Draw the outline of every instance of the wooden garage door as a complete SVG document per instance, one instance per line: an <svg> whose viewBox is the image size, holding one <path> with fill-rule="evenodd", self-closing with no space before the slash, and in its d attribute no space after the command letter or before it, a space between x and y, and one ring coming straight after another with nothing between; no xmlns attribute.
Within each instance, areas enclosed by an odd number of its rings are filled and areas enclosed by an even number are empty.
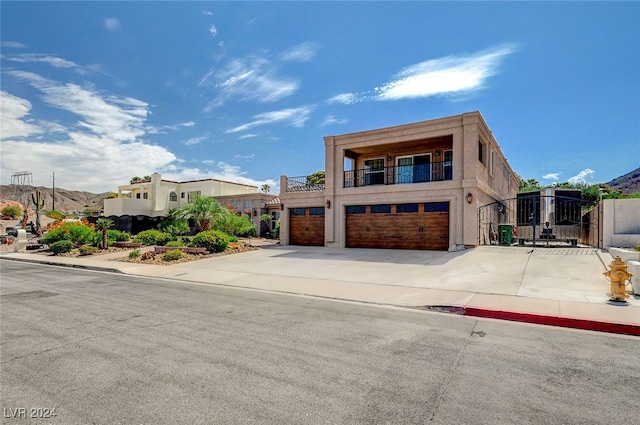
<svg viewBox="0 0 640 425"><path fill-rule="evenodd" d="M325 211L324 207L310 207L308 208L291 208L290 211L289 243L292 245L318 246L324 246Z"/></svg>
<svg viewBox="0 0 640 425"><path fill-rule="evenodd" d="M346 247L400 249L439 250L447 250L449 246L449 202L436 202L434 203L385 204L362 206L348 206L346 213Z"/></svg>

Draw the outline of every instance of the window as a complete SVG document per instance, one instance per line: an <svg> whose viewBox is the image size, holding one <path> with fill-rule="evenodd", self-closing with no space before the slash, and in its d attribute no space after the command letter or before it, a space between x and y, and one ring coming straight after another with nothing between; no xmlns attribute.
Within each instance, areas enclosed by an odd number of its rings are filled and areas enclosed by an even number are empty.
<svg viewBox="0 0 640 425"><path fill-rule="evenodd" d="M397 158L396 179L397 184L409 183L426 182L431 181L431 153L411 156L401 157Z"/></svg>
<svg viewBox="0 0 640 425"><path fill-rule="evenodd" d="M306 215L306 208L291 208L290 211L291 215L294 216L302 216Z"/></svg>
<svg viewBox="0 0 640 425"><path fill-rule="evenodd" d="M448 212L449 210L449 202L432 202L430 203L425 203L424 206L424 212Z"/></svg>
<svg viewBox="0 0 640 425"><path fill-rule="evenodd" d="M181 199L184 199L185 197L185 192L181 192Z"/></svg>
<svg viewBox="0 0 640 425"><path fill-rule="evenodd" d="M140 199L141 195L140 197L140 193L136 193L136 199Z"/></svg>
<svg viewBox="0 0 640 425"><path fill-rule="evenodd" d="M143 194L143 199L148 199L148 194L149 193L145 192Z"/></svg>
<svg viewBox="0 0 640 425"><path fill-rule="evenodd" d="M191 191L193 192L188 192L187 197L188 195L188 203L190 203L194 202L195 198L195 197L199 197L201 196L201 192L199 191Z"/></svg>
<svg viewBox="0 0 640 425"><path fill-rule="evenodd" d="M384 158L378 158L374 159L369 159L364 161L365 171L364 169L365 185L369 185L384 184L384 175L385 169L384 162Z"/></svg>
<svg viewBox="0 0 640 425"><path fill-rule="evenodd" d="M446 150L443 152L444 158L443 166L444 168L444 180L452 180L452 150Z"/></svg>
<svg viewBox="0 0 640 425"><path fill-rule="evenodd" d="M417 213L419 209L419 208L417 203L411 203L409 204L400 204L396 205L396 212L399 213Z"/></svg>
<svg viewBox="0 0 640 425"><path fill-rule="evenodd" d="M323 207L313 207L309 209L310 216L311 215L320 215L324 216L325 214L325 208Z"/></svg>
<svg viewBox="0 0 640 425"><path fill-rule="evenodd" d="M346 214L365 214L366 210L366 207L363 205L360 205L356 206L347 206L346 209Z"/></svg>
<svg viewBox="0 0 640 425"><path fill-rule="evenodd" d="M389 204L383 204L381 205L372 205L371 208L371 213L387 213L387 214L391 212L391 205Z"/></svg>
<svg viewBox="0 0 640 425"><path fill-rule="evenodd" d="M177 194L175 192L171 192L169 195L169 201L174 202L178 201L177 200Z"/></svg>
<svg viewBox="0 0 640 425"><path fill-rule="evenodd" d="M483 163L484 165L485 158L484 151L485 147L482 141L478 141L478 156L479 162Z"/></svg>

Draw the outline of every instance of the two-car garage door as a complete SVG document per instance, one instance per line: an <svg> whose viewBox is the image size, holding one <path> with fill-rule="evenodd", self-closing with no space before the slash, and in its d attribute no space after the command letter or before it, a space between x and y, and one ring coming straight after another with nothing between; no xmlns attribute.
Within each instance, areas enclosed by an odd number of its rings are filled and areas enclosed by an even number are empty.
<svg viewBox="0 0 640 425"><path fill-rule="evenodd" d="M357 248L411 249L422 250L447 250L449 246L449 202L431 202L423 203L383 204L346 206L346 246ZM325 232L325 209L322 207L290 208L290 230L289 243L293 245L324 246Z"/></svg>
<svg viewBox="0 0 640 425"><path fill-rule="evenodd" d="M392 204L370 205L348 206L346 212L346 247L401 249L432 250L447 250L449 246L449 202L432 202L426 203Z"/></svg>

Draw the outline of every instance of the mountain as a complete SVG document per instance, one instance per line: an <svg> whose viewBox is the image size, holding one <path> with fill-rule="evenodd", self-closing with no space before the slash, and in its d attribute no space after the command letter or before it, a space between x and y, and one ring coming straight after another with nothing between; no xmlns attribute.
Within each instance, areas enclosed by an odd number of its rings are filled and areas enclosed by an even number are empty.
<svg viewBox="0 0 640 425"><path fill-rule="evenodd" d="M640 192L640 168L636 169L607 183L612 188L620 190L623 194L628 195L638 192Z"/></svg>
<svg viewBox="0 0 640 425"><path fill-rule="evenodd" d="M70 191L63 189L55 188L55 209L58 211L77 211L81 212L89 209L93 210L98 209L102 209L104 199L108 193L97 194L81 191ZM44 205L43 209L48 210L53 209L53 189L41 186L37 187L29 186L22 187L17 185L0 185L0 200L15 201L22 203L28 200L30 209L34 208L31 198L31 194L39 190L41 195L44 200Z"/></svg>

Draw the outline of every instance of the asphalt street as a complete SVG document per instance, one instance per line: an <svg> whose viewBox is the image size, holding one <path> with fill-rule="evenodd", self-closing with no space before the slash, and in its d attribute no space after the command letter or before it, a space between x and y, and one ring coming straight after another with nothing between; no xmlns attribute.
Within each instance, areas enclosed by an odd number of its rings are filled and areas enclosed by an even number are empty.
<svg viewBox="0 0 640 425"><path fill-rule="evenodd" d="M111 424L318 423L549 424L637 423L640 410L640 338L493 321L408 309L384 307L262 292L0 260L0 367L2 423Z"/></svg>

